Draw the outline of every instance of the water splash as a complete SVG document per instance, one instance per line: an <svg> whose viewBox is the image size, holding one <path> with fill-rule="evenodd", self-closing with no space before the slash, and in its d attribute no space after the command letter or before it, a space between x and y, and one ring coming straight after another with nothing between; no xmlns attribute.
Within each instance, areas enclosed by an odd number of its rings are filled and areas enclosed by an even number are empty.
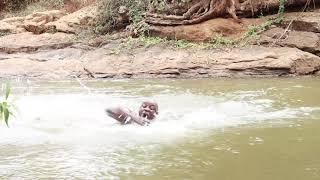
<svg viewBox="0 0 320 180"><path fill-rule="evenodd" d="M82 87L86 90L87 90L87 91L90 95L91 91L91 89L82 82L78 77L74 76L74 77L76 80L80 85Z"/></svg>
<svg viewBox="0 0 320 180"><path fill-rule="evenodd" d="M233 127L245 124L260 123L267 121L277 121L299 117L308 115L313 108L288 108L276 109L272 108L272 101L254 100L246 101L224 100L219 97L196 95L190 93L177 95L164 95L151 97L158 102L160 110L160 114L155 122L149 127L142 127L135 125L121 126L117 122L106 115L104 109L108 107L121 106L127 107L133 110L138 110L139 105L145 98L138 97L134 98L128 98L118 95L92 94L72 94L27 96L23 97L16 103L21 112L17 120L12 120L12 128L9 130L1 127L0 138L4 135L8 135L14 143L18 142L25 143L42 143L46 142L55 143L80 143L84 144L99 143L106 145L112 145L125 142L160 142L174 140L180 137L190 136L195 132L200 132L204 130L211 130L217 128ZM101 140L101 137L109 140L106 141Z"/></svg>

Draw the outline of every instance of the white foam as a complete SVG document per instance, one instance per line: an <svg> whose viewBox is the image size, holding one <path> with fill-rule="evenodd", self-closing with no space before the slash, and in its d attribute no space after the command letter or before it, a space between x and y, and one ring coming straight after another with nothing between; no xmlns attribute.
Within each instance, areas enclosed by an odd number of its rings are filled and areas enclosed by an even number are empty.
<svg viewBox="0 0 320 180"><path fill-rule="evenodd" d="M230 100L219 97L214 97L184 93L186 94L174 95L170 94L154 96L149 98L156 100L159 104L160 114L155 122L148 127L143 127L136 125L131 125L121 126L117 122L106 115L104 110L108 107L119 106L127 107L133 110L137 110L140 102L146 99L141 97L127 97L120 95L92 94L71 94L49 95L34 95L21 97L16 103L20 112L17 119L10 120L11 128L0 126L0 142L13 143L29 143L33 144L52 143L96 144L107 145L112 145L130 142L169 142L178 138L187 136L191 136L193 132L201 132L204 130L208 130L252 123L260 123L267 121L298 117L308 115L313 108L292 108L272 109L272 100L252 100L248 101L240 100Z"/></svg>

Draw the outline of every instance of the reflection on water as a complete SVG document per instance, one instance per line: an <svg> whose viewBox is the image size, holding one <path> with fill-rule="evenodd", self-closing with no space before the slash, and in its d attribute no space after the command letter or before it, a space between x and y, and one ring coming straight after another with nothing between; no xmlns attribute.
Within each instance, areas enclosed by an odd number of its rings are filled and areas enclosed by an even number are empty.
<svg viewBox="0 0 320 180"><path fill-rule="evenodd" d="M320 149L320 130L320 100L317 95L320 90L319 79L305 79L209 80L134 80L96 81L82 82L81 86L77 81L42 82L32 81L18 81L13 84L13 94L19 99L15 102L20 111L16 118L11 120L11 129L0 125L0 179L33 179L37 178L74 179L193 179L320 179L320 159L316 157ZM124 106L137 111L141 101L151 99L158 102L160 114L152 125L148 127L133 125L122 126L105 115L104 108L114 106Z"/></svg>

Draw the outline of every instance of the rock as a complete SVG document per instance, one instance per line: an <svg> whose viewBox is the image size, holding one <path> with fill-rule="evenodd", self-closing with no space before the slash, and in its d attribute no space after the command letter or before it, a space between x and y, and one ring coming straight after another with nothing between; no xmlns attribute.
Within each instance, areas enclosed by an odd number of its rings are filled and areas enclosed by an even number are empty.
<svg viewBox="0 0 320 180"><path fill-rule="evenodd" d="M46 32L47 28L45 26L47 23L55 21L61 18L64 14L62 11L56 10L51 10L53 11L37 12L25 17L24 23L23 26L27 31L32 32L35 34L40 34Z"/></svg>
<svg viewBox="0 0 320 180"><path fill-rule="evenodd" d="M247 73L251 74L264 73L272 75L276 75L280 76L292 74L299 75L305 75L314 73L320 69L320 58L312 54L293 48L264 48L260 47L252 49L239 50L239 54L242 56L238 56L236 52L228 54L224 57L220 55L220 58L231 59L237 60L228 66L227 69L247 74Z"/></svg>
<svg viewBox="0 0 320 180"><path fill-rule="evenodd" d="M67 47L72 45L73 44L72 40L75 36L70 34L58 33L52 34L46 33L39 35L35 35L29 32L25 32L27 33L13 34L1 37L0 38L0 52L10 53L21 52L33 52L38 50L49 49L59 49Z"/></svg>
<svg viewBox="0 0 320 180"><path fill-rule="evenodd" d="M25 17L10 17L12 18L8 18L1 20L1 21L12 24L18 23L18 24L22 23L25 19Z"/></svg>
<svg viewBox="0 0 320 180"><path fill-rule="evenodd" d="M312 54L293 48L270 48L258 47L242 49L235 49L228 52L223 51L219 52L215 52L204 50L195 51L166 49L155 47L146 50L144 49L137 50L132 55L121 53L117 55L103 55L100 49L88 53L82 58L85 63L85 68L95 77L123 77L129 74L131 78L140 77L180 77L184 78L193 77L219 77L223 76L230 77L234 77L255 76L253 77L274 76L303 75L311 74L320 69L320 58Z"/></svg>
<svg viewBox="0 0 320 180"><path fill-rule="evenodd" d="M33 33L38 34L45 32L47 30L45 26L43 26L49 22L55 21L62 17L65 14L61 11L57 10L51 10L53 11L37 12L32 14L25 17L18 17L8 18L0 21L0 32L20 33L28 31Z"/></svg>
<svg viewBox="0 0 320 180"><path fill-rule="evenodd" d="M320 12L305 12L302 14L299 12L294 12L292 13L286 13L285 18L285 19L282 24L282 27L287 27L291 22L291 26L290 26L292 30L300 31L304 31L311 32L320 33Z"/></svg>
<svg viewBox="0 0 320 180"><path fill-rule="evenodd" d="M162 37L167 37L171 39L182 39L192 41L208 41L212 40L215 36L220 35L232 38L236 38L241 36L242 34L246 32L246 29L249 25L261 23L259 19L242 19L242 23L238 23L233 19L215 18L217 19L212 19L196 25L192 25L170 26L152 26L150 31L152 35Z"/></svg>
<svg viewBox="0 0 320 180"><path fill-rule="evenodd" d="M320 53L320 34L315 33L311 32L297 31L288 31L288 32L284 34L285 30L281 28L275 28L268 30L261 35L260 42L262 44L272 45L276 45L288 47L293 47L315 54Z"/></svg>
<svg viewBox="0 0 320 180"><path fill-rule="evenodd" d="M4 22L1 22L0 20L0 32L15 32L15 29L16 27L8 23Z"/></svg>
<svg viewBox="0 0 320 180"><path fill-rule="evenodd" d="M58 10L50 10L52 11L36 12L34 13L25 17L25 21L26 20L37 22L40 22L45 21L50 22L55 21L59 19L65 15L66 14L62 11Z"/></svg>
<svg viewBox="0 0 320 180"><path fill-rule="evenodd" d="M62 49L44 50L31 53L20 53L10 54L0 53L0 77L15 77L38 78L55 79L64 78L68 78L81 77L81 75L86 76L87 72L84 71L82 62L79 60L86 50L78 49L69 47Z"/></svg>
<svg viewBox="0 0 320 180"><path fill-rule="evenodd" d="M18 57L5 61L4 60L0 61L0 70L1 68L0 77L13 78L17 77L26 78L37 78L52 79L69 78L80 77L81 75L87 73L83 69L81 62L72 60L68 61L58 61L60 62L52 61L40 62L31 60L22 56Z"/></svg>
<svg viewBox="0 0 320 180"><path fill-rule="evenodd" d="M83 8L75 12L68 15L64 16L57 21L48 23L46 24L46 28L49 29L54 29L59 32L72 33L76 33L77 30L80 26L93 25L94 22L97 15L97 7L96 5L92 5Z"/></svg>
<svg viewBox="0 0 320 180"><path fill-rule="evenodd" d="M67 47L67 48L60 49L56 49L50 50L40 51L36 53L30 54L24 54L26 55L20 54L24 57L34 61L44 62L47 61L65 61L76 60L80 59L83 54L84 54L84 50Z"/></svg>
<svg viewBox="0 0 320 180"><path fill-rule="evenodd" d="M137 48L133 51L129 49L120 49L118 53L111 53L113 48L119 48L119 44L108 44L100 48L78 48L82 46L74 46L63 49L51 49L41 50L30 53L16 53L12 54L0 53L0 77L48 78L53 79L80 77L87 78L155 78L190 78L213 77L257 77L305 75L314 74L320 70L320 58L310 53L305 52L295 48L275 48L257 47L238 49L233 49L229 51L223 50L218 51L193 49L178 49L156 46L148 48Z"/></svg>
<svg viewBox="0 0 320 180"><path fill-rule="evenodd" d="M24 19L24 17L16 17L12 18L8 18L0 21L0 32L17 33L27 32L26 31L21 25L23 23Z"/></svg>

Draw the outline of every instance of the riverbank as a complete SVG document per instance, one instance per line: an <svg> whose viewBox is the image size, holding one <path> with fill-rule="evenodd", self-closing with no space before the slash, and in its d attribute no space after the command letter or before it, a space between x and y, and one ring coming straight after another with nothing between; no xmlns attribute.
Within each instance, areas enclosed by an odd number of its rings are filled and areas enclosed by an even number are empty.
<svg viewBox="0 0 320 180"><path fill-rule="evenodd" d="M144 41L139 39L128 38L125 33L119 33L113 36L88 37L85 33L78 33L80 27L91 24L96 12L94 6L88 6L74 13L66 15L59 11L51 11L40 13L35 13L29 16L4 19L0 21L2 36L0 40L0 77L5 78L16 78L14 77L47 79L86 78L200 78L223 77L280 77L308 75L320 76L320 19L320 11L316 9L312 12L296 13L287 13L283 22L277 26L272 26L268 30L258 34L245 45L239 46L227 41L225 37L232 39L242 36L247 32L248 27L261 23L261 19L242 19L242 23L236 23L231 19L215 19L196 25L170 27L154 27L152 33L162 36L179 40L174 43L166 42L157 39ZM223 38L211 46L222 45L215 47L207 47L208 44L194 45L178 39L186 39L192 41L206 41L216 33L220 33ZM161 28L161 34L156 33Z"/></svg>

